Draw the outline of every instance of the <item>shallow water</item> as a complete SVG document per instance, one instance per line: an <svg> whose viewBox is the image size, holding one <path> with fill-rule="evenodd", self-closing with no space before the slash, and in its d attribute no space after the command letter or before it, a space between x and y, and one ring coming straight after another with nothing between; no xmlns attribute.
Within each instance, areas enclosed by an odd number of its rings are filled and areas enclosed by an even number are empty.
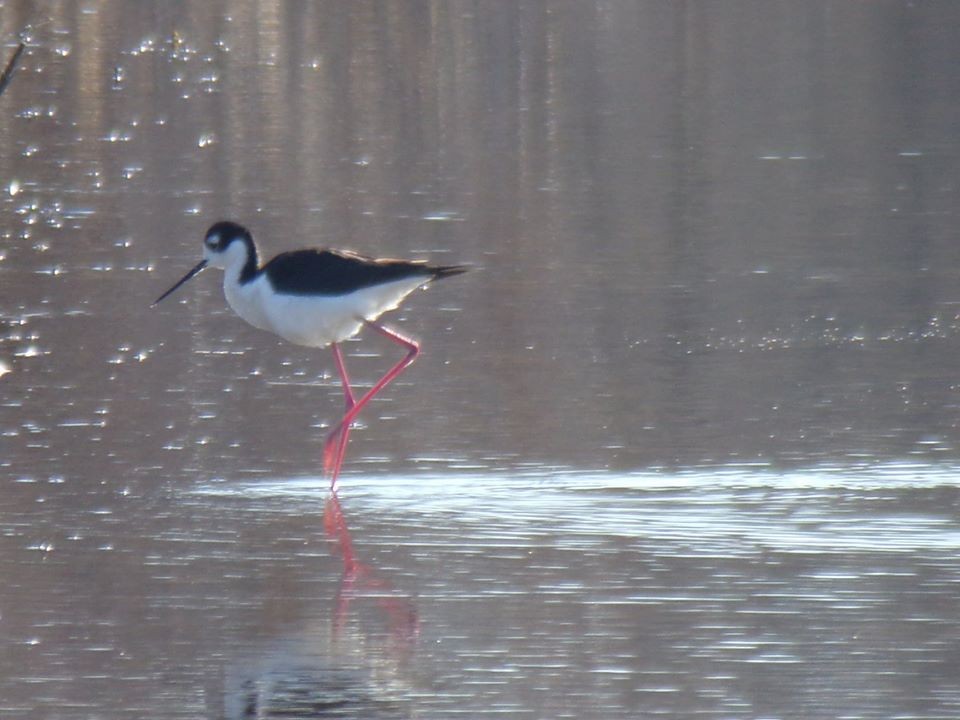
<svg viewBox="0 0 960 720"><path fill-rule="evenodd" d="M955 610L960 573L956 470L903 465L859 471L816 470L780 474L745 469L678 473L352 476L339 505L332 505L324 478L203 482L164 494L118 496L85 510L67 509L56 495L17 522L4 514L6 578L4 625L12 629L3 657L3 717L50 716L297 717L777 717L949 717L960 708L960 693L953 667L959 641Z"/></svg>
<svg viewBox="0 0 960 720"><path fill-rule="evenodd" d="M960 716L960 482L960 260L955 227L960 4L869 3L401 2L120 3L2 3L0 22L10 54L22 29L29 43L0 106L0 718L516 717L521 718L955 718ZM367 409L352 437L338 499L320 475L322 438L343 408L330 353L291 346L243 324L225 307L217 275L209 270L156 309L148 305L197 261L205 227L226 216L250 225L267 255L311 242L349 246L365 253L474 264L477 270L415 295L387 321L424 342L419 361ZM395 348L372 336L346 344L350 374L367 387L393 362Z"/></svg>

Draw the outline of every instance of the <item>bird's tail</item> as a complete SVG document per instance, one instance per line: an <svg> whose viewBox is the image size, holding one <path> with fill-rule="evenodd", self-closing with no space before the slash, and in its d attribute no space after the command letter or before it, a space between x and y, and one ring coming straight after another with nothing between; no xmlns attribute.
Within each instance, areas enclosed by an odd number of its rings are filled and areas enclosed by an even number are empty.
<svg viewBox="0 0 960 720"><path fill-rule="evenodd" d="M464 273L471 269L471 266L463 265L452 265L450 266L434 266L432 269L434 279L439 279Z"/></svg>

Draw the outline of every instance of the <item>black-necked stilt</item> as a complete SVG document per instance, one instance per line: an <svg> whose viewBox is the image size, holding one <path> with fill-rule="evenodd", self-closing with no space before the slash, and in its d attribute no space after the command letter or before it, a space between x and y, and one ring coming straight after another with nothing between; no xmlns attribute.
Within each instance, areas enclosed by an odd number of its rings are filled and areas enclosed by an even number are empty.
<svg viewBox="0 0 960 720"><path fill-rule="evenodd" d="M331 487L335 486L343 460L351 425L359 412L369 401L413 362L420 350L415 341L375 322L380 315L397 307L408 294L434 280L466 272L468 267L432 265L422 261L370 258L349 251L326 249L304 249L282 253L264 265L259 265L257 249L250 231L236 223L222 220L211 226L204 238L204 259L155 301L156 305L209 265L224 270L224 294L231 308L242 318L255 327L272 332L293 343L314 347L331 346L344 389L346 410L341 420L333 426L324 444L324 471L331 473ZM361 397L356 399L351 388L339 344L358 333L364 327L368 327L404 347L408 353Z"/></svg>

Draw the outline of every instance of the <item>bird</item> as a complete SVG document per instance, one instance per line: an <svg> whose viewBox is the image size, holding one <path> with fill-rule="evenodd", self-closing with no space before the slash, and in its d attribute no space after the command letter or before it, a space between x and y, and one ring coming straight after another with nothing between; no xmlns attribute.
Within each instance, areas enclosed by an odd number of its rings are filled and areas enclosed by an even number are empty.
<svg viewBox="0 0 960 720"><path fill-rule="evenodd" d="M343 388L345 407L344 415L328 432L323 448L324 472L330 475L330 488L335 490L344 459L351 426L359 413L372 399L413 363L421 350L418 342L377 321L382 314L397 308L410 293L437 280L461 274L471 269L469 265L438 265L419 260L375 258L344 249L307 248L283 252L261 266L257 246L250 231L236 222L223 220L211 225L204 236L202 260L152 303L153 308L209 266L223 270L223 290L227 302L237 315L254 327L271 332L294 344L319 348L330 346ZM402 347L406 354L358 399L351 386L341 348L342 343L364 329L373 330Z"/></svg>

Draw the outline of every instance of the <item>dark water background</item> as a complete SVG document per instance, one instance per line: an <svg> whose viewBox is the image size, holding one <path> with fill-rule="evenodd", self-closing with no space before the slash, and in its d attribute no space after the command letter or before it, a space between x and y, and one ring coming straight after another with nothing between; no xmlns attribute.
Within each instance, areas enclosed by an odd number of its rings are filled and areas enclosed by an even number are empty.
<svg viewBox="0 0 960 720"><path fill-rule="evenodd" d="M960 718L960 247L954 210L960 194L960 3L944 2L623 2L133 2L0 2L4 62L23 31L29 44L0 104L0 719L39 718L922 718ZM154 310L148 304L199 259L203 230L222 217L248 224L268 254L311 243L478 266L477 271L415 295L388 321L423 341L424 355L368 409L352 438L338 504L320 476L322 436L343 407L330 353L290 346L235 319L212 271ZM369 384L392 362L396 349L374 336L346 346L353 377Z"/></svg>

